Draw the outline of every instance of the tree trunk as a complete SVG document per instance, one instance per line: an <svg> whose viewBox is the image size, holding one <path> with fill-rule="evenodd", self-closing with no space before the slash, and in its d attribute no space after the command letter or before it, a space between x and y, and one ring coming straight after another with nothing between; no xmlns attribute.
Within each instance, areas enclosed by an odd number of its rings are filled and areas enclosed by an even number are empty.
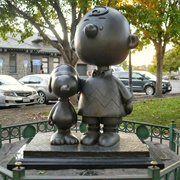
<svg viewBox="0 0 180 180"><path fill-rule="evenodd" d="M65 63L68 64L69 64L74 67L76 64L78 60L78 58L75 52L72 50L71 49L69 44L67 45L68 44L64 45L63 43L63 55L61 50L61 54L63 58Z"/></svg>
<svg viewBox="0 0 180 180"><path fill-rule="evenodd" d="M162 97L162 70L163 66L164 52L164 47L160 44L162 43L157 43L155 46L156 52L157 66L157 70L156 74L157 78L156 85L156 91L155 96L158 97Z"/></svg>

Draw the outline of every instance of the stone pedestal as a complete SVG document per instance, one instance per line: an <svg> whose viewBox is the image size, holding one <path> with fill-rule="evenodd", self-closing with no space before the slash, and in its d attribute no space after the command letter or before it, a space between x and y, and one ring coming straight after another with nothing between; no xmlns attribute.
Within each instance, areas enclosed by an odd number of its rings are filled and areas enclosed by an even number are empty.
<svg viewBox="0 0 180 180"><path fill-rule="evenodd" d="M74 145L64 145L58 146L50 145L50 139L52 135L52 132L48 133L38 133L27 146L23 150L22 156L12 159L7 166L8 169L13 169L15 161L21 161L23 166L27 169L73 169L71 168L80 169L86 169L121 168L145 168L149 166L151 161L157 161L160 168L164 168L163 164L158 157L152 157L149 150L146 145L142 143L136 135L132 133L120 133L120 142L112 147L101 147L97 145L90 146L80 145L82 144ZM80 139L81 133L73 133Z"/></svg>

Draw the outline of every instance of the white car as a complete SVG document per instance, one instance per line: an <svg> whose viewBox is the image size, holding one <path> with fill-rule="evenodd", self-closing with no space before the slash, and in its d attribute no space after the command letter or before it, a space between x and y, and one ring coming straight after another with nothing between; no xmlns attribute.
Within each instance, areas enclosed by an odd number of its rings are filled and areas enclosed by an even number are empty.
<svg viewBox="0 0 180 180"><path fill-rule="evenodd" d="M58 97L54 94L49 92L48 87L48 81L50 77L50 74L31 74L33 75L28 75L23 77L20 79L18 80L28 86L33 88L37 90L39 96L38 103L41 104L45 104L49 102L47 101L57 101L58 99Z"/></svg>
<svg viewBox="0 0 180 180"><path fill-rule="evenodd" d="M38 103L38 96L39 98L37 91L34 89L26 86L21 83L13 77L8 75L0 75L0 107L13 106L27 105L36 104Z"/></svg>

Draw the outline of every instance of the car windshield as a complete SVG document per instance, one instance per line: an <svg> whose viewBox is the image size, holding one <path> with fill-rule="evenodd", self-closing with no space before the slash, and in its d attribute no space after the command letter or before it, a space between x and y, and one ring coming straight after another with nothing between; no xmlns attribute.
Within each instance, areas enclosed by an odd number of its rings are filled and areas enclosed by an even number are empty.
<svg viewBox="0 0 180 180"><path fill-rule="evenodd" d="M20 85L21 83L17 80L15 78L8 76L3 76L1 77L0 75L0 85Z"/></svg>
<svg viewBox="0 0 180 180"><path fill-rule="evenodd" d="M112 68L114 72L121 72L125 70L120 66L113 66Z"/></svg>
<svg viewBox="0 0 180 180"><path fill-rule="evenodd" d="M156 76L154 75L149 72L144 72L146 73L142 73L146 78L151 79L156 79Z"/></svg>

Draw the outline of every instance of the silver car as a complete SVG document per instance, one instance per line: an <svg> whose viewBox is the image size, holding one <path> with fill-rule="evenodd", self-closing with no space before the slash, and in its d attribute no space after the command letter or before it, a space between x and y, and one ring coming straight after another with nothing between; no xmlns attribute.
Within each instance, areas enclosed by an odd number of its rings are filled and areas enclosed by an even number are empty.
<svg viewBox="0 0 180 180"><path fill-rule="evenodd" d="M32 74L34 75L29 75L25 76L18 80L28 86L32 87L32 88L36 89L39 95L38 103L41 104L48 103L48 101L57 101L58 97L52 93L51 94L48 90L48 82L50 75L48 74Z"/></svg>
<svg viewBox="0 0 180 180"><path fill-rule="evenodd" d="M17 80L13 77L8 75L0 75L0 107L13 106L28 105L33 104L37 104L38 102L38 94L36 90L32 88L26 86L22 84Z"/></svg>

